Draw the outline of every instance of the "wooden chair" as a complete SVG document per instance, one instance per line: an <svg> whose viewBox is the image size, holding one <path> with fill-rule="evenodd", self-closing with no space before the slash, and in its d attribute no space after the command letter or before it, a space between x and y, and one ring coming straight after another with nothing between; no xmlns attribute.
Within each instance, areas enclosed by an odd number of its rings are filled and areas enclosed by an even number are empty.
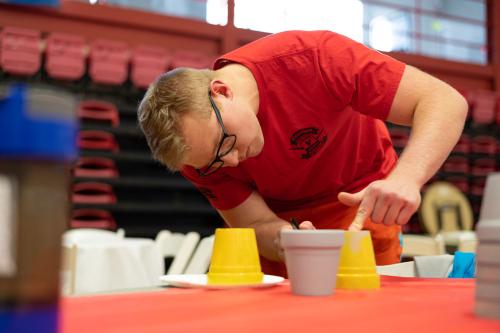
<svg viewBox="0 0 500 333"><path fill-rule="evenodd" d="M456 187L450 183L446 182L435 182L428 187L423 197L422 204L419 211L421 220L427 232L433 237L439 234L443 236L445 245L457 246L460 235L464 232L470 232L473 228L473 214L471 206L465 195Z"/></svg>
<svg viewBox="0 0 500 333"><path fill-rule="evenodd" d="M475 234L476 233L471 232L470 234L465 233L460 236L458 243L457 251L464 252L470 252L475 253L477 249L478 240Z"/></svg>

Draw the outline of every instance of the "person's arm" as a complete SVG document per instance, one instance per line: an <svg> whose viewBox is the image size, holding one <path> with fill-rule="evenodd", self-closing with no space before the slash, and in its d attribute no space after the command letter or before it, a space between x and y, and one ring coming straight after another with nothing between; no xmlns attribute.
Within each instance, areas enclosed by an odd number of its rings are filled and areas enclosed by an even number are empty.
<svg viewBox="0 0 500 333"><path fill-rule="evenodd" d="M270 209L262 198L257 192L253 192L245 201L236 207L228 210L217 210L230 227L250 228L254 228L256 235L259 251L259 253L269 260L278 261L283 261L282 250L280 246L280 230L285 228L290 229L292 228L290 223L280 218ZM308 220L299 224L301 229L312 229L314 228Z"/></svg>
<svg viewBox="0 0 500 333"><path fill-rule="evenodd" d="M345 204L352 206L359 205L358 212L351 226L350 230L360 230L365 220L369 217L376 223L393 224L405 224L420 205L420 189L435 173L446 159L460 137L466 119L468 106L465 100L457 91L447 84L411 66L406 67L392 104L387 120L396 124L412 126L412 132L408 143L394 169L386 179L373 182L361 191L353 194L343 192L339 194L339 200Z"/></svg>
<svg viewBox="0 0 500 333"><path fill-rule="evenodd" d="M212 206L216 209L225 221L229 227L254 228L255 230L260 254L270 260L277 261L284 260L283 251L280 245L280 230L284 228L291 228L291 224L288 222L279 218L267 205L261 196L252 189L250 185L244 182L240 181L225 174L223 170L208 177L200 178L192 167L185 167L182 171L183 176L196 186L207 198ZM315 229L310 221L304 221L298 226L302 229Z"/></svg>

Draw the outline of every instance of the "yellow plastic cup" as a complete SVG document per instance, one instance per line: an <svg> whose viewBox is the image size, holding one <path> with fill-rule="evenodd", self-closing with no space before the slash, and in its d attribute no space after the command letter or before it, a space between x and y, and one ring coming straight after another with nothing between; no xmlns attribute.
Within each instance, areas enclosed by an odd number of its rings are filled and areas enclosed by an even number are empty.
<svg viewBox="0 0 500 333"><path fill-rule="evenodd" d="M220 228L216 230L213 251L209 271L207 275L207 283L213 285L235 285L254 284L262 282L264 276L262 272L259 257L255 233L254 229L250 228Z"/></svg>
<svg viewBox="0 0 500 333"><path fill-rule="evenodd" d="M336 285L338 289L364 290L380 288L380 278L377 272L373 247L369 231L362 230L357 232L353 231L345 231L345 237L344 244L341 250L339 268L337 275L337 283Z"/></svg>

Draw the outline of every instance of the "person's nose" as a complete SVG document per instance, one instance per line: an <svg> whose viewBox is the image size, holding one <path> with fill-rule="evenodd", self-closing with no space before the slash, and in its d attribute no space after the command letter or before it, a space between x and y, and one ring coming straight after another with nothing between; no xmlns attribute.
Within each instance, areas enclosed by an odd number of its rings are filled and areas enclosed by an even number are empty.
<svg viewBox="0 0 500 333"><path fill-rule="evenodd" d="M233 150L221 158L221 159L224 163L224 166L232 167L236 167L239 163L238 153L237 149L233 149Z"/></svg>

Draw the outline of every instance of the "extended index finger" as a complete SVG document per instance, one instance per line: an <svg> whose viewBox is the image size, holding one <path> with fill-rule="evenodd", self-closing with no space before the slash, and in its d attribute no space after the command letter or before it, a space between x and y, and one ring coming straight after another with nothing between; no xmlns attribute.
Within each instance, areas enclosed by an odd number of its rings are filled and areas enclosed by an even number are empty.
<svg viewBox="0 0 500 333"><path fill-rule="evenodd" d="M376 201L376 197L368 191L367 191L362 200L358 208L356 215L348 229L350 231L360 231L363 227L366 220L368 219L372 212Z"/></svg>

